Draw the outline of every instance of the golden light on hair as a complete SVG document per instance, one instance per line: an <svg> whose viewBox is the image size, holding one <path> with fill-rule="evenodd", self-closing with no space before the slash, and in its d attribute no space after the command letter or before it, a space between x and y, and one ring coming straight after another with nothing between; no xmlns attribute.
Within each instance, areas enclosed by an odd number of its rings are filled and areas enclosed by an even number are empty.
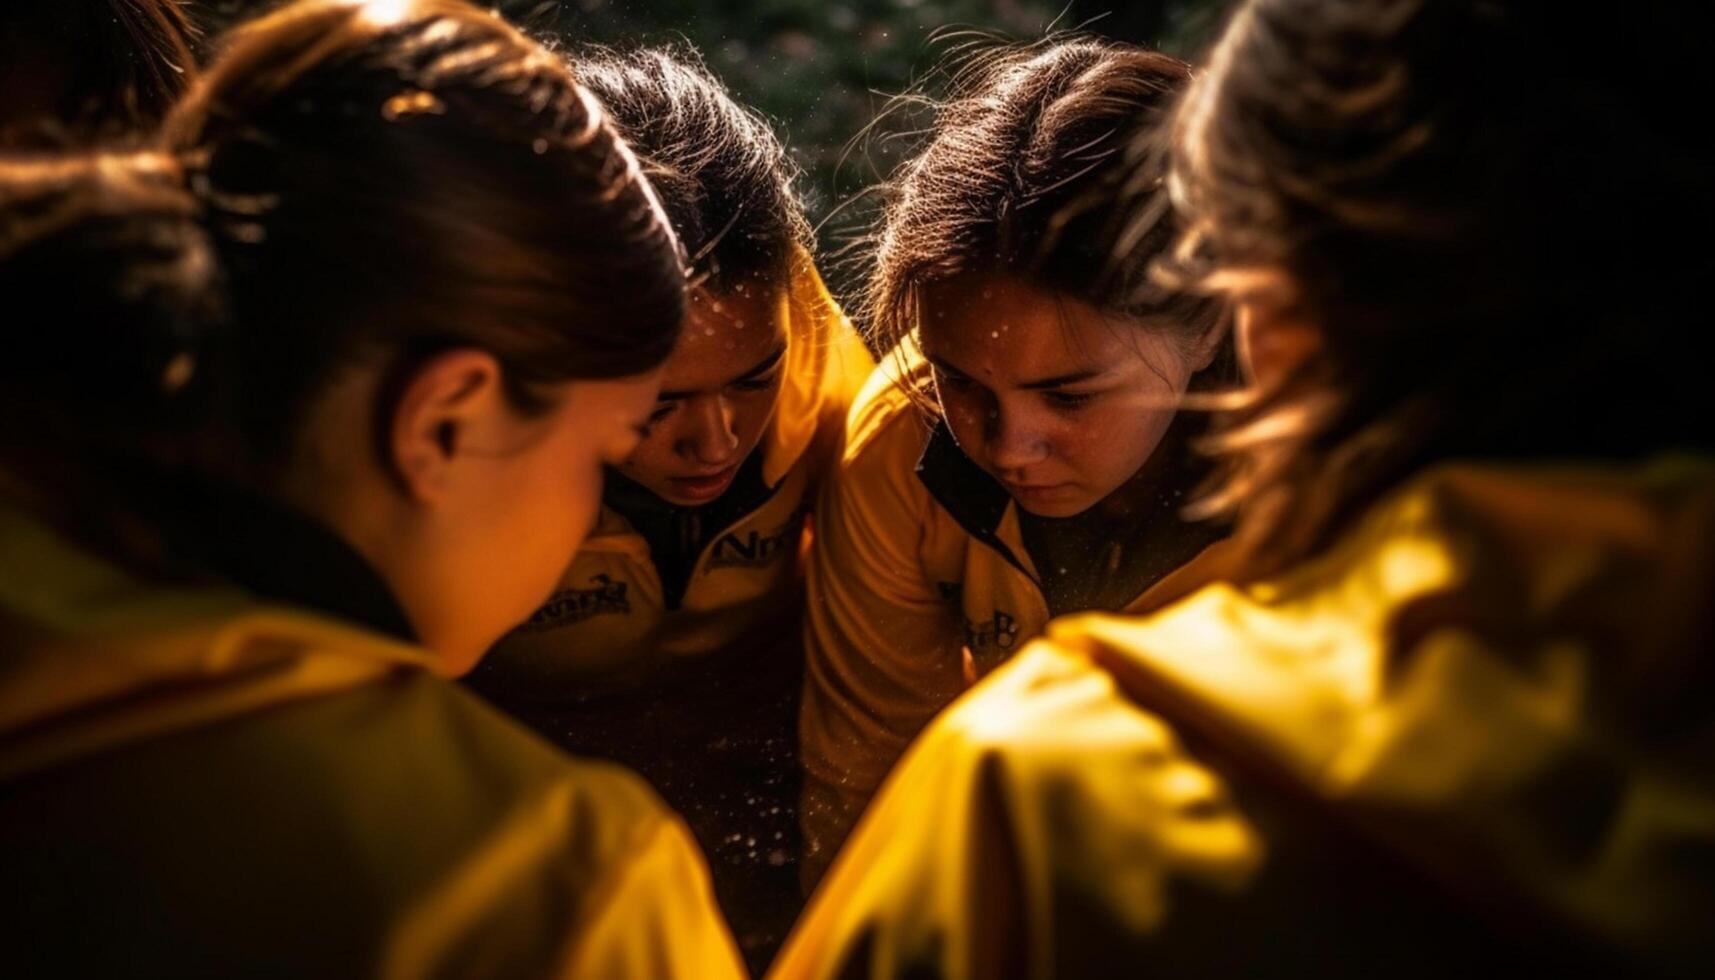
<svg viewBox="0 0 1715 980"><path fill-rule="evenodd" d="M355 0L361 7L363 16L378 24L391 24L403 20L408 14L412 5L412 0Z"/></svg>
<svg viewBox="0 0 1715 980"><path fill-rule="evenodd" d="M446 110L444 103L431 93L421 90L413 90L395 95L386 100L381 109L382 116L391 122L406 116L423 114L444 115Z"/></svg>

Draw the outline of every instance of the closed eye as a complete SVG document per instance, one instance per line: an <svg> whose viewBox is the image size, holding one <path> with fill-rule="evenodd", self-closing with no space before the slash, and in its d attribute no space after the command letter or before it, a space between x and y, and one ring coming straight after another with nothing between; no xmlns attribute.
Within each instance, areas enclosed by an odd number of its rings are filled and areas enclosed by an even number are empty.
<svg viewBox="0 0 1715 980"><path fill-rule="evenodd" d="M767 390L775 386L780 380L782 372L777 365L776 369L761 377L749 378L736 382L729 386L732 390L750 392Z"/></svg>
<svg viewBox="0 0 1715 980"><path fill-rule="evenodd" d="M1098 393L1094 392L1072 392L1056 390L1044 391L1043 396L1050 405L1064 409L1075 409L1087 405L1097 397Z"/></svg>

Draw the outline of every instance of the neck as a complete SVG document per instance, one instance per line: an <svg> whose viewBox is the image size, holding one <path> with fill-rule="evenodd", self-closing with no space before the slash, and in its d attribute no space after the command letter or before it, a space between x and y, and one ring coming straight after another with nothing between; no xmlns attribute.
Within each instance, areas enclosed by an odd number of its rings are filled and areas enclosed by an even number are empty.
<svg viewBox="0 0 1715 980"><path fill-rule="evenodd" d="M329 388L310 411L299 431L326 436L300 440L288 464L278 470L270 495L329 530L360 557L377 574L403 610L417 641L441 655L443 662L473 663L487 645L485 639L450 637L435 615L436 605L424 597L438 595L425 579L435 574L437 564L424 545L426 516L377 458L370 438L352 438L352 419L370 419L379 382L372 372L353 372Z"/></svg>

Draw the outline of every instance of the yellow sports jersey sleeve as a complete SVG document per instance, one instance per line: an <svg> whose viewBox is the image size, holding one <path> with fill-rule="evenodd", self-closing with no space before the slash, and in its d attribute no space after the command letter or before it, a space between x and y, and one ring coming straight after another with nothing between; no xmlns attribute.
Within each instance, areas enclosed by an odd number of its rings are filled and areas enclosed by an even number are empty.
<svg viewBox="0 0 1715 980"><path fill-rule="evenodd" d="M746 972L728 929L714 912L716 904L703 858L687 831L676 819L660 819L642 843L591 898L561 975L567 978L742 977Z"/></svg>
<svg viewBox="0 0 1715 980"><path fill-rule="evenodd" d="M965 696L921 735L858 826L779 960L778 977L1252 975L1442 975L1458 971L1710 976L1707 922L1715 921L1715 795L1707 778L1712 718L1706 677L1709 569L1715 566L1715 464L1673 458L1635 468L1451 465L1426 473L1363 516L1326 551L1263 583L1211 585L1148 617L1069 616Z"/></svg>
<svg viewBox="0 0 1715 980"><path fill-rule="evenodd" d="M1076 653L1038 640L949 709L908 752L832 867L770 974L779 978L925 976L938 978L1108 976L1120 968L1111 946L1064 941L1076 935L1147 936L1171 926L1173 905L1186 887L1224 895L1243 889L1261 862L1262 849L1255 831L1230 803L1220 780L1186 753L1166 725L1130 705L1104 672Z"/></svg>
<svg viewBox="0 0 1715 980"><path fill-rule="evenodd" d="M852 412L851 437L844 457L824 488L815 516L812 552L807 574L806 678L801 720L802 755L806 780L802 819L805 835L807 881L816 878L908 741L964 687L960 655L962 631L923 566L920 547L932 502L913 472L925 432L884 369L878 369Z"/></svg>
<svg viewBox="0 0 1715 980"><path fill-rule="evenodd" d="M737 978L745 973L689 833L639 777L611 765L568 758L438 675L429 651L296 608L263 605L236 590L167 587L137 580L0 505L0 838L8 842L0 891L14 898L0 924L9 976L367 976L397 978L508 976Z"/></svg>

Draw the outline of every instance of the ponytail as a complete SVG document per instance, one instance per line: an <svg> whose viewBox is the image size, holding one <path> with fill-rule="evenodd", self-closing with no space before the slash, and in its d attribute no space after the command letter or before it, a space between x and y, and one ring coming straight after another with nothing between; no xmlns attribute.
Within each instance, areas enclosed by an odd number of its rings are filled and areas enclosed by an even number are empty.
<svg viewBox="0 0 1715 980"><path fill-rule="evenodd" d="M138 537L117 529L139 490L130 475L193 466L210 453L207 370L203 360L219 327L221 304L216 262L179 166L163 154L94 153L65 157L0 160L0 292L9 308L0 331L7 355L0 359L0 390L7 408L0 416L0 491L85 537Z"/></svg>

